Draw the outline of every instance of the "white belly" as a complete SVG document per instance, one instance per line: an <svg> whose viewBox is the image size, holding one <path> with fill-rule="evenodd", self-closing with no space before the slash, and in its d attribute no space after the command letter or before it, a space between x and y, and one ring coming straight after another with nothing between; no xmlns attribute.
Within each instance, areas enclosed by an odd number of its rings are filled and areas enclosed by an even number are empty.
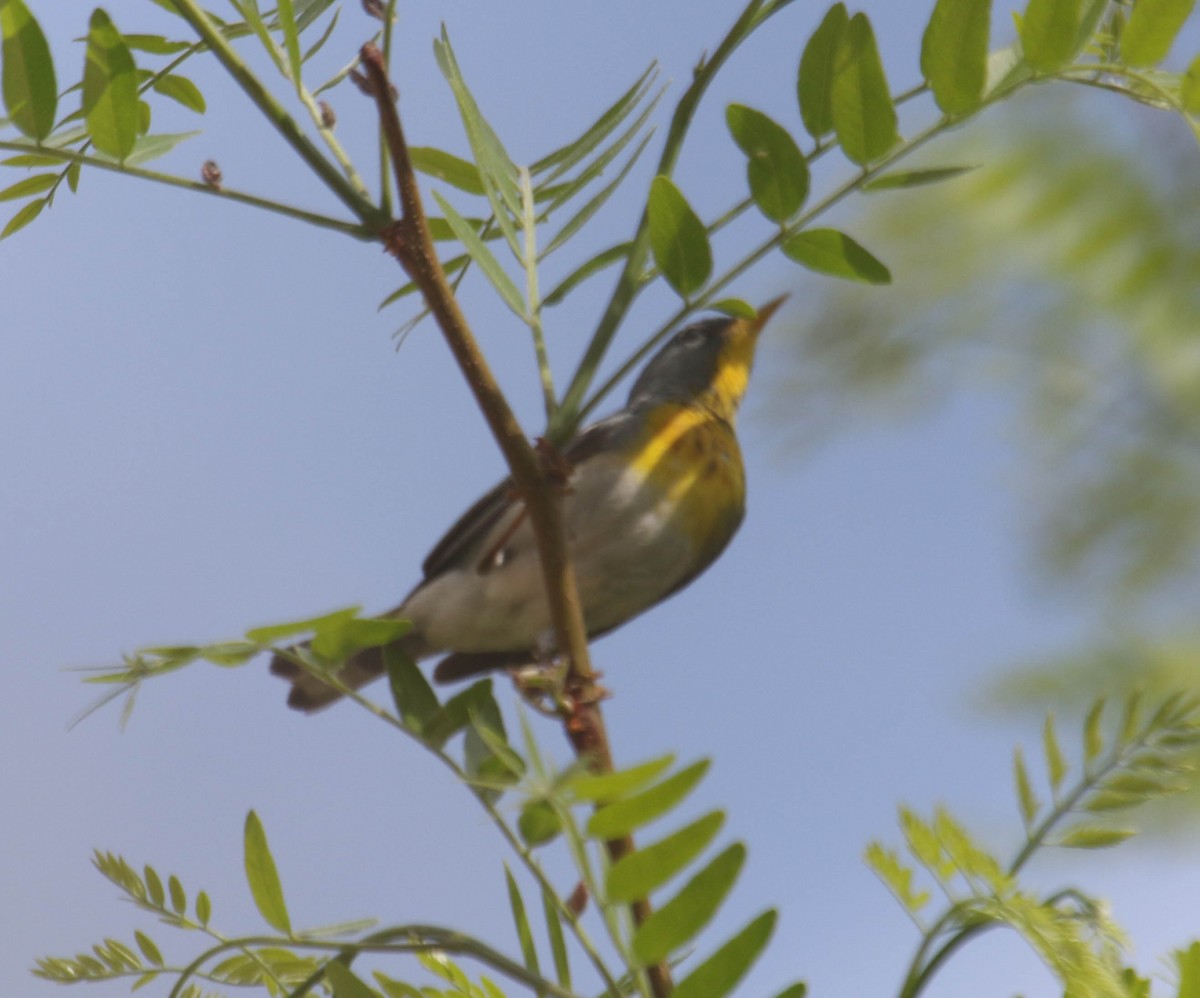
<svg viewBox="0 0 1200 998"><path fill-rule="evenodd" d="M589 633L603 632L624 622L660 600L689 573L694 562L693 545L671 520L667 503L649 504L640 481L622 466L603 457L594 457L579 468L563 501L568 541ZM516 509L501 520L461 567L443 572L413 593L403 608L432 651L486 652L523 650L548 642L551 628L533 534L526 518L513 530L513 521L520 515Z"/></svg>

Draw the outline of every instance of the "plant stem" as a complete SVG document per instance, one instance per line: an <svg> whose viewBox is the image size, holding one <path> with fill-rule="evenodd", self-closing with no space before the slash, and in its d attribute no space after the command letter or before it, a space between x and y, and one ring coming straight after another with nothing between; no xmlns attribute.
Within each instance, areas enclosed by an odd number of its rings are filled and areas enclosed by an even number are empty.
<svg viewBox="0 0 1200 998"><path fill-rule="evenodd" d="M649 249L649 227L648 210L643 210L625 264L595 332L564 395L562 403L547 431L550 439L559 442L569 437L578 420L581 405L608 348L636 295ZM763 0L750 0L734 24L710 57L695 68L692 81L676 106L655 175L671 176L693 116L712 79L731 54L763 21L783 5L776 3L763 10Z"/></svg>
<svg viewBox="0 0 1200 998"><path fill-rule="evenodd" d="M541 304L538 281L537 223L531 174L527 167L519 167L519 177L523 211L522 224L524 240L522 261L526 279L526 313L525 320L531 331L547 420L552 419L557 406L552 370L548 358L541 318Z"/></svg>
<svg viewBox="0 0 1200 998"><path fill-rule="evenodd" d="M254 936L227 940L203 952L182 970L180 978L170 992L170 998L179 998L188 979L197 975L203 964L229 949L239 949L252 954L252 947L274 947L285 945L295 949L334 953L348 966L359 953L410 953L437 950L470 956L539 994L560 998L576 998L572 993L530 971L493 948L474 938L444 927L422 924L401 925L376 932L353 944L312 939L282 939L270 936ZM315 987L325 973L321 968L288 993L289 998L301 998Z"/></svg>
<svg viewBox="0 0 1200 998"><path fill-rule="evenodd" d="M223 198L295 219L315 226L332 230L366 241L376 237L374 231L366 225L337 219L224 187L213 187L201 182L104 159L65 149L25 142L0 141L0 150L28 154L34 153L133 177L195 192Z"/></svg>

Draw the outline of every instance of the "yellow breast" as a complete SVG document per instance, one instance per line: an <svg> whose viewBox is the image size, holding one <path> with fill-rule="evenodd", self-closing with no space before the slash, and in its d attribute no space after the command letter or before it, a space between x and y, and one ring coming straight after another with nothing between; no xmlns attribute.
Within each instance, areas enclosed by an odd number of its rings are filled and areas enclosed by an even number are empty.
<svg viewBox="0 0 1200 998"><path fill-rule="evenodd" d="M638 452L632 463L632 469L673 512L671 517L705 552L714 547L713 557L732 535L741 519L744 507L745 483L741 454L730 423L701 408L674 404L665 404L654 408L648 415Z"/></svg>

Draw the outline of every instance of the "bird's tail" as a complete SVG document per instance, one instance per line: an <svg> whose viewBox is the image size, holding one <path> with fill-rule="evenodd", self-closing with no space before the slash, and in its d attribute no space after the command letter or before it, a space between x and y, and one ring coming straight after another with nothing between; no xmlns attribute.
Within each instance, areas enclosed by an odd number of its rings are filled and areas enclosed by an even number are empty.
<svg viewBox="0 0 1200 998"><path fill-rule="evenodd" d="M309 713L319 711L340 699L343 694L317 676L283 655L276 655L271 661L270 672L292 683L287 702L289 707ZM385 674L385 653L393 649L416 660L428 653L418 634L411 633L389 645L365 649L348 658L337 673L338 680L346 686L356 690Z"/></svg>

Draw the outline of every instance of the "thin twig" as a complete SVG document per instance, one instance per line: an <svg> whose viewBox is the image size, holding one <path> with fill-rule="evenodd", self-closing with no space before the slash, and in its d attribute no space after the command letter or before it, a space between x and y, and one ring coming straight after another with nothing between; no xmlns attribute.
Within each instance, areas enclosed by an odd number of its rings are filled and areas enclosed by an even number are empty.
<svg viewBox="0 0 1200 998"><path fill-rule="evenodd" d="M221 186L217 188L202 182L146 169L112 160L87 155L81 152L23 141L0 141L0 150L56 158L68 163L75 163L148 181L234 201L298 220L319 227L334 230L361 240L370 240L376 236L366 225L338 219Z"/></svg>

